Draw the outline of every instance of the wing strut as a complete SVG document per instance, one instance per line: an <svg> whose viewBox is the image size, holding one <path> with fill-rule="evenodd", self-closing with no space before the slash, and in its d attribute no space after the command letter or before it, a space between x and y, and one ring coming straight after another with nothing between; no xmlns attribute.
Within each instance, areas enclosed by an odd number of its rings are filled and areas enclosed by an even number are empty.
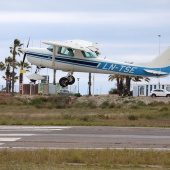
<svg viewBox="0 0 170 170"><path fill-rule="evenodd" d="M55 62L55 58L56 50L56 46L53 45L53 49L52 62L52 66L55 70L55 65L56 67Z"/></svg>

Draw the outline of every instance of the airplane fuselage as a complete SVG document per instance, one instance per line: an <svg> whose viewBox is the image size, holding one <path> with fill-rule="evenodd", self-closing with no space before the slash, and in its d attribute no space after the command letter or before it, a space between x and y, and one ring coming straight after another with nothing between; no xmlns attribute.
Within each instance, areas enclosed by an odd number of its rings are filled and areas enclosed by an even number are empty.
<svg viewBox="0 0 170 170"><path fill-rule="evenodd" d="M158 76L167 76L169 72L170 68L169 66L162 68L157 68L159 67L154 68L131 64L128 63L118 62L106 59L98 58L85 58L82 54L78 52L76 56L70 56L58 54L56 52L55 57L55 63L52 67L52 59L53 53L46 49L39 48L35 48L29 49L26 52L27 56L27 60L31 63L40 67L45 67L53 69L66 71L79 72L103 73L106 74L119 74L137 76L151 77L155 77L157 75L147 71L148 70L157 71L157 72L161 71L161 74Z"/></svg>

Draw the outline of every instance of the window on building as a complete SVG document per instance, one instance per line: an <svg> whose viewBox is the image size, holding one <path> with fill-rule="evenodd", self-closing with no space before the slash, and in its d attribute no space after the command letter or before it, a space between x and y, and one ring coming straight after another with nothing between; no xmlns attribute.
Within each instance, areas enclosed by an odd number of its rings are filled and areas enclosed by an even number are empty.
<svg viewBox="0 0 170 170"><path fill-rule="evenodd" d="M144 95L144 86L140 86L140 95Z"/></svg>

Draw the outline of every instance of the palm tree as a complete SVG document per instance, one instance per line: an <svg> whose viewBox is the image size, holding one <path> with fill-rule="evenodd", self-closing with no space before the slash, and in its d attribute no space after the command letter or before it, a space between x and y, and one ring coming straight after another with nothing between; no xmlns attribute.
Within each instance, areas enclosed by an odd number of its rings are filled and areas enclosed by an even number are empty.
<svg viewBox="0 0 170 170"><path fill-rule="evenodd" d="M0 62L0 71L6 70L5 69L5 64L2 62Z"/></svg>
<svg viewBox="0 0 170 170"><path fill-rule="evenodd" d="M117 91L119 95L122 91L123 89L123 85L124 77L126 76L118 74L113 74L115 75L109 75L109 79L107 80L111 81L116 80L117 90Z"/></svg>
<svg viewBox="0 0 170 170"><path fill-rule="evenodd" d="M5 69L5 64L2 62L0 62L0 71L6 70Z"/></svg>
<svg viewBox="0 0 170 170"><path fill-rule="evenodd" d="M143 80L147 82L151 81L150 80L150 78L146 77L145 78L141 76L134 76L136 77L132 77L132 81L137 82L139 81L140 83L142 79Z"/></svg>
<svg viewBox="0 0 170 170"><path fill-rule="evenodd" d="M24 62L24 65L23 62L24 61L21 61L17 63L18 66L23 69L26 70L26 72L29 72L29 70L31 67L28 62ZM22 67L23 65L23 68Z"/></svg>
<svg viewBox="0 0 170 170"><path fill-rule="evenodd" d="M151 80L147 77L145 78L141 76L131 76L125 75L127 76L123 75L116 74L114 75L109 75L109 81L112 81L116 79L117 83L117 90L119 95L123 90L124 86L127 88L128 92L130 92L130 86L131 80L135 82L140 81L142 81L142 79L147 82L148 82ZM124 79L125 81L125 86L124 83Z"/></svg>
<svg viewBox="0 0 170 170"><path fill-rule="evenodd" d="M28 62L24 62L23 64L23 61L19 61L21 62L18 62L18 67L19 65L20 69L25 70L27 72L29 72L29 70L31 67ZM20 73L19 77L19 81L21 85L23 82L23 73ZM20 90L20 94L22 94L22 90L24 89Z"/></svg>
<svg viewBox="0 0 170 170"><path fill-rule="evenodd" d="M20 40L16 39L15 38L14 43L12 47L10 47L10 52L12 55L12 60L13 58L12 65L12 69L13 67L12 72L12 94L14 94L14 90L15 76L15 69L17 64L16 61L16 56L19 55L20 57L21 50L20 52L20 48L23 44L20 43Z"/></svg>
<svg viewBox="0 0 170 170"><path fill-rule="evenodd" d="M5 71L6 69L5 74L6 75L2 77L6 80L6 91L7 93L10 92L11 86L12 75L11 68L13 65L13 61L12 57L8 56L10 57L5 58L5 64L3 64L3 67ZM14 76L14 80L15 82L17 78L18 80L18 76ZM13 74L16 75L16 73ZM16 66L15 67L16 69Z"/></svg>

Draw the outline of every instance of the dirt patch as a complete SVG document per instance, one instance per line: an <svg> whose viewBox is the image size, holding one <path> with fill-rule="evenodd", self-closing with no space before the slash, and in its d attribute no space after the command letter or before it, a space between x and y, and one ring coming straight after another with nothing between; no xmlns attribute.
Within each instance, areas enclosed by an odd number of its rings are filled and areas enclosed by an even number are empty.
<svg viewBox="0 0 170 170"><path fill-rule="evenodd" d="M153 103L162 102L167 104L170 103L170 98L166 97L154 97L156 98L148 97L135 97L129 96L123 97L115 95L99 95L97 96L84 96L80 97L70 96L70 104L83 103L93 103L97 106L99 106L106 102L110 104L130 105L133 105L139 102L142 102L147 105ZM43 96L35 96L25 95L21 96L19 95L11 96L10 94L2 93L4 94L0 94L0 104L19 104L24 102L22 101L26 101L28 102L32 100L33 98L38 97L43 97ZM48 97L49 96L45 96L44 97Z"/></svg>
<svg viewBox="0 0 170 170"><path fill-rule="evenodd" d="M75 102L74 103L92 102L93 102L98 106L99 106L105 102L108 102L109 104L113 103L118 104L131 105L135 104L139 102L142 102L147 105L155 102L155 103L157 102L170 103L170 98L164 97L154 97L156 98L148 97L135 97L129 96L123 97L115 95L101 95L97 96L88 96L76 97L78 98L74 97L71 97L71 100Z"/></svg>

